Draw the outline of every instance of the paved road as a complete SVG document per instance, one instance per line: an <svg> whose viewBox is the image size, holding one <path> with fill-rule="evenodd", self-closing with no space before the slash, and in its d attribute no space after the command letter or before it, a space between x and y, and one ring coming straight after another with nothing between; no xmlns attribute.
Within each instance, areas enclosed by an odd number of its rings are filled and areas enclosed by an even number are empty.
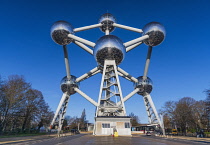
<svg viewBox="0 0 210 145"><path fill-rule="evenodd" d="M68 136L57 138L53 137L49 138L45 137L41 138L31 138L19 140L13 140L1 142L0 140L0 144L4 144L25 145L206 145L210 144L210 140L196 140L192 139L192 138L188 140L184 138L167 138L151 136L139 135L134 135L131 137L122 137L102 136L95 136L88 134L77 134L79 135Z"/></svg>

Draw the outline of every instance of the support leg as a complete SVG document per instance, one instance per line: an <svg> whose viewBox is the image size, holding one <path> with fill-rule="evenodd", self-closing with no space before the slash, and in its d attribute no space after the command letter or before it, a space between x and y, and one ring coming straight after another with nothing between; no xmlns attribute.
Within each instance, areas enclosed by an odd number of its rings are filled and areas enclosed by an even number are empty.
<svg viewBox="0 0 210 145"><path fill-rule="evenodd" d="M154 104L150 95L151 94L145 94L143 97L145 103L146 109L148 115L149 121L151 124L157 124L157 122L160 126L163 132L163 135L165 135L165 132L163 123L160 118L158 114Z"/></svg>
<svg viewBox="0 0 210 145"><path fill-rule="evenodd" d="M59 104L55 114L52 123L51 121L51 126L55 125L56 123L58 126L58 136L60 136L63 124L64 119L68 104L70 97L67 93L64 93Z"/></svg>

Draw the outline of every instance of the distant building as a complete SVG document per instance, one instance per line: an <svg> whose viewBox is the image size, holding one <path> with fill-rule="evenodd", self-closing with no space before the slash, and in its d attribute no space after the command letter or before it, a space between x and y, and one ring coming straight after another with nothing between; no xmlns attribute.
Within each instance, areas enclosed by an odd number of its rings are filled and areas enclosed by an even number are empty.
<svg viewBox="0 0 210 145"><path fill-rule="evenodd" d="M93 131L94 129L94 124L92 123L88 123L87 126L87 131Z"/></svg>

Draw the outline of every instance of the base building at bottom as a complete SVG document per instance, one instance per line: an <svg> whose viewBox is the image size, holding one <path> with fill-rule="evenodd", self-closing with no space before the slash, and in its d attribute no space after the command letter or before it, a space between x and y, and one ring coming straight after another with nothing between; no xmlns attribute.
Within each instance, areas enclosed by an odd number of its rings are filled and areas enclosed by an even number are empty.
<svg viewBox="0 0 210 145"><path fill-rule="evenodd" d="M131 136L131 127L130 120L131 118L127 116L100 116L95 118L95 124L93 134L94 135L98 136L103 135L113 135L115 131L116 132L117 132L119 136Z"/></svg>

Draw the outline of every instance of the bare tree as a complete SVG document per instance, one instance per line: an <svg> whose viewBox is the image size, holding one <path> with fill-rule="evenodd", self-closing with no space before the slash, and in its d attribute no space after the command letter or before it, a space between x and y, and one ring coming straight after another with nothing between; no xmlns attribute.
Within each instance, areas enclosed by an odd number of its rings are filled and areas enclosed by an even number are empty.
<svg viewBox="0 0 210 145"><path fill-rule="evenodd" d="M1 78L0 76L0 134L3 128L3 125L5 121L5 113L6 109L5 111L6 107L6 99L5 94L3 90L3 82Z"/></svg>
<svg viewBox="0 0 210 145"><path fill-rule="evenodd" d="M139 117L132 112L129 114L129 116L131 119L131 121L132 127L139 126L140 122Z"/></svg>
<svg viewBox="0 0 210 145"><path fill-rule="evenodd" d="M24 130L26 128L30 129L31 127L30 125L32 121L35 122L37 122L38 130L37 128L38 132L42 126L46 126L45 127L49 125L52 118L53 114L49 109L49 107L44 100L44 98L41 92L37 90L33 89L29 89L25 94L25 98L24 105L25 107L23 113L24 111L24 121L22 126L22 130Z"/></svg>
<svg viewBox="0 0 210 145"><path fill-rule="evenodd" d="M186 135L187 128L191 128L195 127L196 123L195 123L193 111L192 112L195 102L196 102L193 98L187 97L185 97L181 99L176 103L176 108L174 112L175 120L176 122L180 127L182 131L182 133Z"/></svg>
<svg viewBox="0 0 210 145"><path fill-rule="evenodd" d="M196 125L196 129L199 130L205 128L207 124L206 117L207 116L206 111L205 101L201 101L203 100L199 101L195 101L197 102L194 104L192 112L193 112L194 118Z"/></svg>
<svg viewBox="0 0 210 145"><path fill-rule="evenodd" d="M69 126L70 129L77 129L78 127L79 122L80 124L80 118L79 118L75 116L74 117L70 117L70 119L66 121L70 123Z"/></svg>
<svg viewBox="0 0 210 145"><path fill-rule="evenodd" d="M9 76L8 79L3 81L0 78L0 132L7 131L26 131L26 130L30 131L30 128L38 126L38 130L41 126L45 125L48 125L51 120L53 116L53 112L49 109L49 107L44 100L42 93L39 91L31 88L31 84L26 82L23 76L13 75L15 76Z"/></svg>
<svg viewBox="0 0 210 145"><path fill-rule="evenodd" d="M180 128L184 135L185 134L186 134L187 129L191 131L197 131L204 127L205 125L205 116L205 102L203 101L195 101L193 98L189 97L186 97L182 98L178 101L177 102L171 101L166 102L162 108L161 113L165 114L164 115L164 124L166 128L170 128L172 129L177 127Z"/></svg>
<svg viewBox="0 0 210 145"><path fill-rule="evenodd" d="M165 127L168 128L172 128L170 129L176 128L175 116L176 102L172 101L166 101L164 105L160 111L161 114L163 114L164 124Z"/></svg>
<svg viewBox="0 0 210 145"><path fill-rule="evenodd" d="M14 127L14 123L18 123L16 121L17 115L21 114L20 113L20 111L23 107L22 105L24 98L24 93L30 88L30 84L26 82L23 76L13 75L15 76L9 76L8 81L5 81L3 85L2 86L3 95L4 105L4 111L2 115L2 131L6 130L4 129L8 129L12 130Z"/></svg>
<svg viewBox="0 0 210 145"><path fill-rule="evenodd" d="M205 112L206 110L204 119L205 120L208 131L210 131L210 89L206 89L208 90L205 90L205 92L207 96L205 102Z"/></svg>

